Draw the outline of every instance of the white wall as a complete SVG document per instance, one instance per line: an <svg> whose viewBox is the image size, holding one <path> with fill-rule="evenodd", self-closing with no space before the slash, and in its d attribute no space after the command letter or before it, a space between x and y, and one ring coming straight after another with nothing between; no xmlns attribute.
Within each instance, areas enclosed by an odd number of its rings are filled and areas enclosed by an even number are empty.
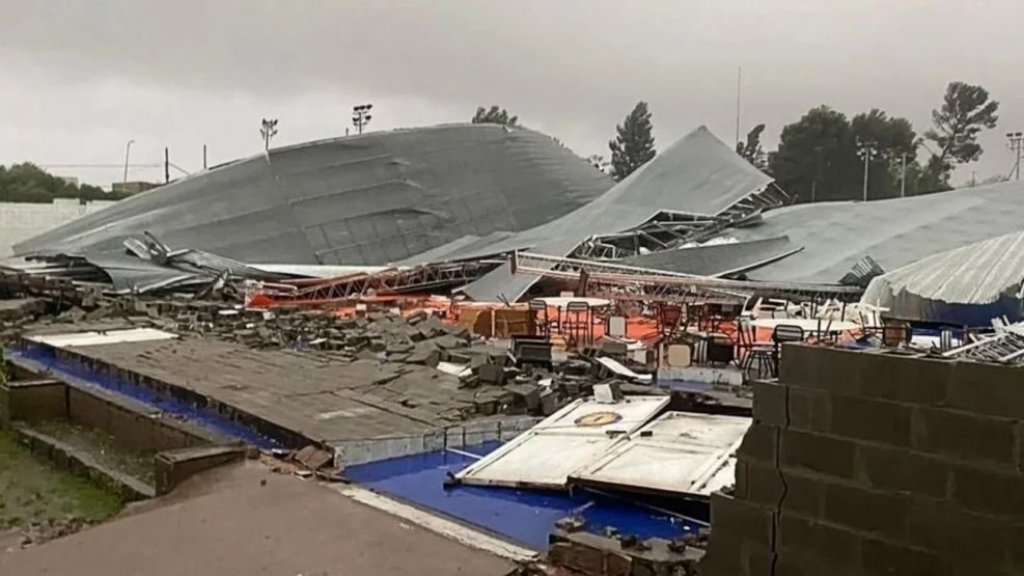
<svg viewBox="0 0 1024 576"><path fill-rule="evenodd" d="M113 204L113 201L92 201L82 204L76 199L56 199L52 204L35 203L0 203L0 259L12 255L11 247L15 244L78 218L97 211Z"/></svg>

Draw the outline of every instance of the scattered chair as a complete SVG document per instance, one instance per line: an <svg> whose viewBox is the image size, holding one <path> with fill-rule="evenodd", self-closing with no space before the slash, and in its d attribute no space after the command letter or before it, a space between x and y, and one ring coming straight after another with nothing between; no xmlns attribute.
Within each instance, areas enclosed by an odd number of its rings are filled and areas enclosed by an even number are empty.
<svg viewBox="0 0 1024 576"><path fill-rule="evenodd" d="M583 344L587 345L591 343L593 339L593 325L591 321L591 308L587 302L583 301L570 301L566 307L566 327L567 337L571 339L575 345Z"/></svg>
<svg viewBox="0 0 1024 576"><path fill-rule="evenodd" d="M772 375L777 376L778 374L782 345L787 342L803 342L805 338L805 334L803 328L795 325L780 324L774 327L772 335Z"/></svg>
<svg viewBox="0 0 1024 576"><path fill-rule="evenodd" d="M757 332L756 328L750 324L748 319L741 317L737 323L737 341L739 349L737 356L739 366L744 372L751 373L752 368L757 378L761 378L773 374L773 361L774 347L770 342L759 343L756 336Z"/></svg>

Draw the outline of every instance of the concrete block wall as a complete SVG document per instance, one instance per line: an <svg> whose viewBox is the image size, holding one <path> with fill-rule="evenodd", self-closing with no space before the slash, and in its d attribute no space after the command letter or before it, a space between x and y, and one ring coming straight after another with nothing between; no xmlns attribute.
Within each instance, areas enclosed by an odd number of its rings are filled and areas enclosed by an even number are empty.
<svg viewBox="0 0 1024 576"><path fill-rule="evenodd" d="M29 423L47 420L64 419L67 415L67 401L66 386L61 382L54 380L30 380L28 381L12 381L0 387L0 425L9 424L14 420L20 420Z"/></svg>
<svg viewBox="0 0 1024 576"><path fill-rule="evenodd" d="M947 576L1024 574L1024 368L797 345L785 347L778 383L755 383L754 422L739 451L734 495L715 494L711 502L712 531L707 554L701 566L702 576L934 574Z"/></svg>

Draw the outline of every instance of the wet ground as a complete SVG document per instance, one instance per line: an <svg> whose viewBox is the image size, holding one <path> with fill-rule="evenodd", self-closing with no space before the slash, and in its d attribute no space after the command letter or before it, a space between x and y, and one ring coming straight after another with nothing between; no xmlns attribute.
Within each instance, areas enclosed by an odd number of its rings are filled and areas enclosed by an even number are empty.
<svg viewBox="0 0 1024 576"><path fill-rule="evenodd" d="M119 447L114 437L106 432L92 428L80 426L66 421L47 421L31 425L32 429L69 445L77 450L90 455L102 466L131 476L151 486L155 483L153 455L127 451Z"/></svg>
<svg viewBox="0 0 1024 576"><path fill-rule="evenodd" d="M0 429L0 549L19 543L26 531L39 527L43 532L48 526L61 530L66 525L102 521L116 514L123 506L117 497L91 484L85 479L57 469L33 456L28 449L20 445L9 432Z"/></svg>
<svg viewBox="0 0 1024 576"><path fill-rule="evenodd" d="M292 476L270 473L258 463L251 462L223 468L185 483L170 499L151 501L119 518L68 537L36 547L0 554L0 573L27 576L69 574L80 576L108 576L112 574L144 574L148 576L251 576L255 574L300 575L391 575L428 574L433 576L478 575L506 575L513 567L512 563L485 552L474 550L386 513L355 502L330 489Z"/></svg>

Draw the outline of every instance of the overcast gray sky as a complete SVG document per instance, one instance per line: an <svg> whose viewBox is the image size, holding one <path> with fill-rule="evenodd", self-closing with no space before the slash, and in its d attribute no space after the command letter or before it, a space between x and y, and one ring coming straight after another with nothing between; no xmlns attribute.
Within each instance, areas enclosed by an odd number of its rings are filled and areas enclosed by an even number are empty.
<svg viewBox="0 0 1024 576"><path fill-rule="evenodd" d="M201 168L201 145L209 144L211 164L253 154L260 149L258 122L264 115L281 119L277 145L344 134L353 104L374 103L373 130L468 120L478 104L501 104L528 125L557 137L582 156L607 153L614 127L639 99L650 102L659 149L702 123L728 143L734 138L736 69L743 67L743 129L764 121L772 148L782 126L823 102L851 115L875 106L909 119L923 132L949 80L983 84L1001 104L999 127L983 136L984 159L957 175L960 180L1008 172L1013 162L1003 133L1023 129L1021 56L1024 4L1021 0L547 0L304 1L300 0L0 0L0 164L29 160L42 164L120 163L127 140L134 139L133 162L157 163L168 145L172 161L189 170ZM104 185L120 178L120 169L52 169ZM139 168L131 177L157 179L163 170Z"/></svg>

